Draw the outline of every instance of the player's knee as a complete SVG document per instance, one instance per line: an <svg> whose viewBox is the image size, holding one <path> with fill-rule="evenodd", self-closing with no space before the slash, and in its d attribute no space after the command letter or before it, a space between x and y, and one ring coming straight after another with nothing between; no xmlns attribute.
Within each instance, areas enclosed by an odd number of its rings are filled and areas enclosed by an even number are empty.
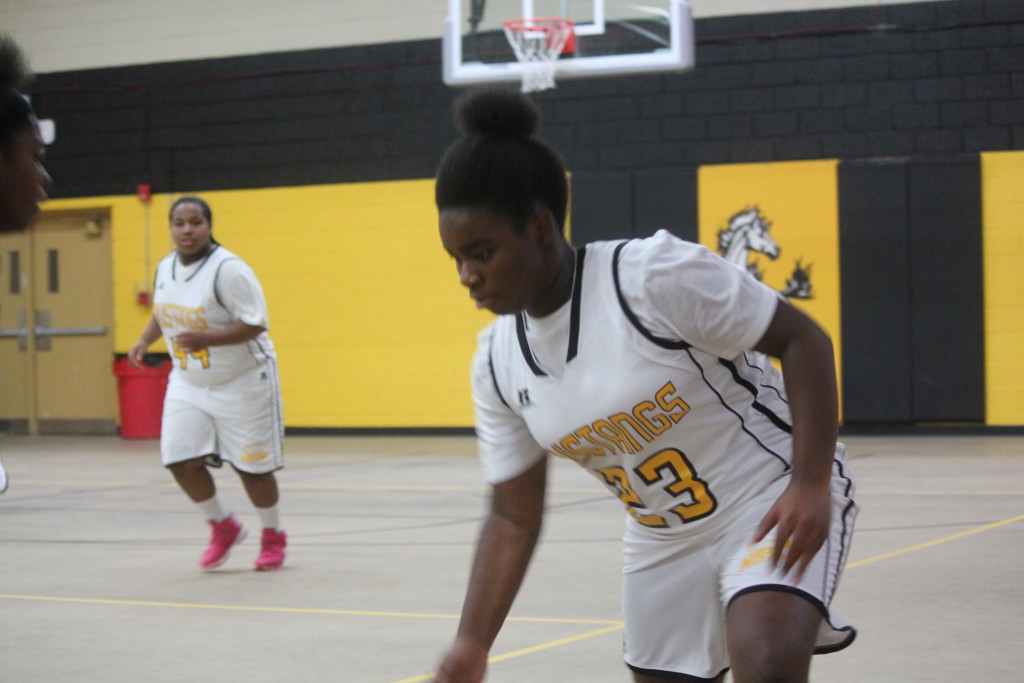
<svg viewBox="0 0 1024 683"><path fill-rule="evenodd" d="M788 656L778 648L766 644L743 653L741 656L732 658L732 670L734 683L807 683L808 668L801 658Z"/></svg>
<svg viewBox="0 0 1024 683"><path fill-rule="evenodd" d="M206 465L202 458L196 458L169 464L168 469L176 476L194 474L205 469Z"/></svg>

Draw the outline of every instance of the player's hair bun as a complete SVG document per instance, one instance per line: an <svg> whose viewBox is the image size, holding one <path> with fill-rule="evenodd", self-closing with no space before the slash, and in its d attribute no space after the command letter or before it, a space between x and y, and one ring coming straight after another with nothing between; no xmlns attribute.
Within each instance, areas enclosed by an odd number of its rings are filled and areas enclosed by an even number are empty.
<svg viewBox="0 0 1024 683"><path fill-rule="evenodd" d="M11 88L22 88L30 77L30 73L22 53L18 47L8 36L0 34L0 89L5 91Z"/></svg>
<svg viewBox="0 0 1024 683"><path fill-rule="evenodd" d="M472 93L462 99L456 107L456 118L462 131L467 134L495 135L516 138L529 138L536 130L540 120L540 113L536 106L524 95L516 91L505 89L489 89Z"/></svg>

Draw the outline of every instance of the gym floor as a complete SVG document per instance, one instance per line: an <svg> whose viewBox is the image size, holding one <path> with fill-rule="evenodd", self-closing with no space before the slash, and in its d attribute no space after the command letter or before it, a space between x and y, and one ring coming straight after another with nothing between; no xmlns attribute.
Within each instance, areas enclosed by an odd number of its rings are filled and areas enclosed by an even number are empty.
<svg viewBox="0 0 1024 683"><path fill-rule="evenodd" d="M285 470L279 473L284 527L289 535L289 558L280 572L261 573L251 570L259 546L256 528L219 571L203 572L196 567L209 530L160 464L156 440L127 441L116 437L37 437L0 435L0 452L11 478L11 489L0 497L0 679L6 683L279 682L413 683L426 680L454 633L478 526L487 501L470 437L288 437ZM811 679L830 683L988 681L1021 681L1024 657L1017 643L1024 625L1024 435L845 436L862 508L849 564L833 605L858 627L859 639L845 651L815 658ZM598 483L572 463L553 459L545 536L509 621L494 647L487 683L625 683L631 679L621 660L619 589L622 507ZM251 528L257 520L234 473L227 468L214 473L226 501Z"/></svg>

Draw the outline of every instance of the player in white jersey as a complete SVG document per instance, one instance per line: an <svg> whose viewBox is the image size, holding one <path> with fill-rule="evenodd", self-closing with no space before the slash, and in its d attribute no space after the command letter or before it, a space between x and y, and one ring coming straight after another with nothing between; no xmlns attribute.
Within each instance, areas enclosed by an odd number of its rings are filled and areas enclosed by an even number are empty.
<svg viewBox="0 0 1024 683"><path fill-rule="evenodd" d="M161 433L161 457L185 493L196 504L211 526L211 540L199 563L208 570L224 563L232 547L245 540L247 529L222 502L208 468L228 461L238 474L262 524L261 550L254 565L258 571L280 569L285 558L286 536L280 525L279 492L274 472L283 467L283 422L276 356L268 333L268 315L263 291L252 269L212 238L212 212L204 199L184 196L175 201L170 212L170 230L177 249L158 263L154 284L154 310L152 318L128 356L132 363L140 366L147 348L163 334L173 365L164 402Z"/></svg>
<svg viewBox="0 0 1024 683"><path fill-rule="evenodd" d="M438 683L478 683L483 680L488 653L520 586L542 526L548 454L571 459L595 475L627 508L623 576L624 658L636 682L722 681L730 669L735 683L808 681L812 653L840 650L854 640L855 630L829 607L849 550L857 508L843 447L837 443L837 391L831 341L818 326L766 286L704 248L660 232L645 240L594 243L574 250L563 237L568 191L564 166L552 150L533 136L539 113L523 94L487 89L462 99L458 110L464 136L448 149L438 169L436 192L441 238L475 304L501 316L480 334L472 375L479 453L492 492L491 507L481 533L457 636L435 675ZM765 354L780 358L781 374Z"/></svg>
<svg viewBox="0 0 1024 683"><path fill-rule="evenodd" d="M43 166L45 148L37 119L28 101L18 89L23 87L31 76L20 48L8 37L0 35L0 233L21 231L29 227L39 213L39 203L46 199L50 178ZM0 461L0 493L6 492L8 485L7 473Z"/></svg>

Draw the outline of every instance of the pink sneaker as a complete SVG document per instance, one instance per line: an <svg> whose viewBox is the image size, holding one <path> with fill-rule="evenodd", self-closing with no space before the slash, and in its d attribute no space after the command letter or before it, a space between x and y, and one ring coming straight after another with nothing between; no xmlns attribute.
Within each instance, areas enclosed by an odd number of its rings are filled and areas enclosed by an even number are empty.
<svg viewBox="0 0 1024 683"><path fill-rule="evenodd" d="M240 522L232 515L219 522L209 521L212 530L210 542L200 561L200 565L206 569L212 569L221 566L226 560L232 547L240 543L246 538L248 530L245 524Z"/></svg>
<svg viewBox="0 0 1024 683"><path fill-rule="evenodd" d="M284 531L277 531L265 528L262 533L261 551L255 563L255 570L260 571L268 571L280 569L285 559L286 535Z"/></svg>

